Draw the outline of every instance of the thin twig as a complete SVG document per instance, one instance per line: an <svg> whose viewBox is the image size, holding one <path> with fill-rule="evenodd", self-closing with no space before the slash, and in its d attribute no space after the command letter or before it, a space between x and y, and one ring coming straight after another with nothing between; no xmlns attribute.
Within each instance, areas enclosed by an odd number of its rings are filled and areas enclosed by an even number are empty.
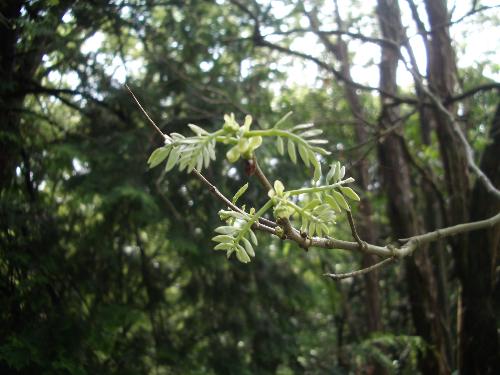
<svg viewBox="0 0 500 375"><path fill-rule="evenodd" d="M346 273L341 273L337 274L333 273L327 273L323 275L329 277L335 280L339 280L353 277L362 275L373 271L383 266L384 265L393 261L397 258L394 257L390 257L383 260L368 267L358 270Z"/></svg>
<svg viewBox="0 0 500 375"><path fill-rule="evenodd" d="M199 180L208 187L208 190L215 196L224 203L231 209L234 211L245 214L240 208L235 205L226 197L196 169L193 169L192 174ZM276 234L274 228L278 225L274 222L264 218L259 218L258 222L254 224L254 229L256 229L268 232L272 234ZM141 110L148 119L155 129L164 139L169 139L168 135L164 134L159 128L156 124L147 113L133 93L129 87L125 85L135 101Z"/></svg>
<svg viewBox="0 0 500 375"><path fill-rule="evenodd" d="M403 258L411 254L422 245L446 237L490 227L500 224L500 212L492 217L482 220L460 224L440 229L420 235L415 236L399 241L404 243L401 247L397 248L391 245L379 246L362 242L357 234L352 217L350 222L353 235L357 242L350 242L327 237L315 237L303 236L301 232L293 227L288 219L280 219L279 224L284 231L285 236L284 238L295 242L304 249L311 247L316 247L328 249L340 249L354 251L361 251L386 258L382 261L364 269L344 274L325 274L334 279L339 279L351 277L368 273L395 259ZM226 197L198 171L195 168L191 173L209 188L207 189L231 209L237 212L244 213L241 209L235 205ZM276 227L278 224L263 218L259 218L259 221L252 226L254 229L267 232L271 234L277 235ZM127 87L131 93L136 102L155 128L164 138L169 136L162 133L151 118L147 114L128 87ZM267 188L271 185L259 167L259 172L267 182L263 185Z"/></svg>
<svg viewBox="0 0 500 375"><path fill-rule="evenodd" d="M360 238L356 228L352 214L351 210L347 210L346 213L351 230L352 235L355 240L359 245L359 250L363 252L365 251L366 243Z"/></svg>
<svg viewBox="0 0 500 375"><path fill-rule="evenodd" d="M192 174L208 187L208 190L220 200L226 204L231 210L244 214L246 213L234 204L218 190L216 186L209 182L200 172L193 168ZM273 228L278 225L274 222L264 218L259 218L259 223L256 223L256 229L263 230L268 232L272 234L276 234Z"/></svg>
<svg viewBox="0 0 500 375"><path fill-rule="evenodd" d="M500 199L500 190L496 188L486 174L479 168L474 159L474 152L461 129L454 116L444 105L438 97L426 87L420 78L416 73L414 67L409 66L403 55L400 52L400 59L404 64L409 73L413 75L415 83L420 90L430 99L435 109L445 116L449 122L453 131L458 137L463 147L469 169L473 172L489 193L499 199Z"/></svg>
<svg viewBox="0 0 500 375"><path fill-rule="evenodd" d="M142 106L132 91L126 83L125 86L128 90L131 95L143 113L147 118L154 128L164 139L167 138L166 136L151 118Z"/></svg>
<svg viewBox="0 0 500 375"><path fill-rule="evenodd" d="M272 191L273 187L269 180L265 175L260 167L256 157L254 155L253 160L253 161L255 165L255 175L259 180L259 181L263 187L268 191L266 192Z"/></svg>

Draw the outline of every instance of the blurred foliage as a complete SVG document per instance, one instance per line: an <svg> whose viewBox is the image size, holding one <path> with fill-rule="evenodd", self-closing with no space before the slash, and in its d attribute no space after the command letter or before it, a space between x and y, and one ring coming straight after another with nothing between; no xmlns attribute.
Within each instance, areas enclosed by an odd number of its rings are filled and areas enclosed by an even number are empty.
<svg viewBox="0 0 500 375"><path fill-rule="evenodd" d="M215 374L368 373L373 360L386 365L391 373L414 373L418 351L427 350L413 333L399 269L389 268L382 271L383 314L386 331L369 336L363 320L366 312L363 285L358 279L335 283L320 276L326 271L345 271L359 267L359 257L342 252L302 251L294 245L259 235L259 256L249 266L213 253L210 237L219 220L217 213L222 207L199 182L175 170L166 177L160 168L148 170L146 160L153 150L162 144L114 73L120 72L150 114L165 132L186 132L188 122L212 131L222 126L224 113L234 112L240 121L250 112L258 128L267 128L292 109L292 123L314 122L330 141L332 155L322 161L325 166L336 160L349 163L362 156L369 146L357 149L349 109L339 87L325 80L320 88L284 87L286 69L277 66L272 55L254 46L249 39L252 31L238 8L221 1L56 1L10 1L0 7L5 16L10 5L19 12L12 26L15 39L2 41L18 55L11 75L3 74L0 86L2 115L19 121L18 131L3 127L0 136L13 163L0 184L0 374ZM253 180L244 174L244 161L237 169L226 163L224 150L206 171L206 176L230 197L248 180L253 182L241 201L260 205L268 198ZM309 177L307 171L263 146L259 152L264 170L290 187L300 188ZM467 112L469 123L485 125L469 128L477 148L485 143L487 115L482 107L493 107L495 98L483 94L480 104L471 102ZM374 220L382 226L387 223L376 174L372 169L370 197L377 213ZM438 167L436 151L430 147L417 157ZM482 81L480 68L463 71L471 85ZM362 94L367 113L376 113L376 98ZM348 238L350 233L340 220L337 237ZM292 7L289 26L300 24L296 8ZM420 142L418 132L410 126L411 142ZM269 24L280 24L270 15ZM367 157L374 163L373 151Z"/></svg>

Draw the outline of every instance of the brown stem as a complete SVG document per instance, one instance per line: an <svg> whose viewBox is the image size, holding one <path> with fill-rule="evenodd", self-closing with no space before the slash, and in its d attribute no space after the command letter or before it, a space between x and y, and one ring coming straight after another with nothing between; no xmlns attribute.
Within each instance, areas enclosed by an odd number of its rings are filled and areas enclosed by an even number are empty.
<svg viewBox="0 0 500 375"><path fill-rule="evenodd" d="M359 251L364 252L366 248L366 243L360 238L356 228L352 214L350 210L347 210L346 213L351 230L352 235L355 240L359 245Z"/></svg>
<svg viewBox="0 0 500 375"><path fill-rule="evenodd" d="M265 175L260 167L256 157L254 156L253 155L253 160L255 167L255 174L261 184L267 191L271 191L273 188L273 186Z"/></svg>
<svg viewBox="0 0 500 375"><path fill-rule="evenodd" d="M339 280L349 278L366 274L375 270L390 262L394 261L397 258L393 257L391 257L383 260L368 267L358 270L346 273L335 274L333 273L327 273L323 276L327 276L335 280Z"/></svg>

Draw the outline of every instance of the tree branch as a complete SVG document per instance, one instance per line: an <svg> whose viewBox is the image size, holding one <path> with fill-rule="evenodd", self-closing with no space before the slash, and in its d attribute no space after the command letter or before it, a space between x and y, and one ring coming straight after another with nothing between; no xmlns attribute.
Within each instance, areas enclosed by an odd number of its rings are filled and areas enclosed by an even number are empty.
<svg viewBox="0 0 500 375"><path fill-rule="evenodd" d="M371 272L383 266L388 263L392 262L396 259L395 257L391 257L383 260L368 267L358 270L346 273L341 273L337 274L333 273L327 273L323 276L327 276L335 280L339 280L358 276L366 274Z"/></svg>
<svg viewBox="0 0 500 375"><path fill-rule="evenodd" d="M491 181L477 165L474 159L474 154L473 150L453 115L445 106L441 100L425 86L418 74L415 71L414 67L409 66L403 55L400 52L400 58L403 63L414 79L416 86L429 98L435 109L442 113L447 118L451 125L453 130L458 137L464 149L468 166L470 170L474 173L484 186L486 190L498 199L500 199L500 190L493 185Z"/></svg>
<svg viewBox="0 0 500 375"><path fill-rule="evenodd" d="M329 277L336 279L351 277L368 273L395 259L402 258L412 254L419 247L433 241L458 234L490 227L500 223L500 212L490 218L478 221L460 224L440 229L420 235L401 240L402 246L396 247L391 244L384 246L378 246L361 241L352 222L352 215L350 222L352 233L357 242L350 242L327 237L309 237L293 227L289 219L279 218L277 224L262 217L252 225L253 229L262 231L279 236L277 225L281 227L284 233L280 238L293 241L306 250L310 247L316 247L328 249L339 249L362 252L380 256L386 259L374 265L364 269L344 274L328 274ZM191 173L204 184L213 195L235 212L245 213L227 198L195 168ZM263 173L255 158L256 168L256 173L264 187L268 190L273 187ZM157 127L134 96L135 101L153 124ZM168 136L160 131L163 138Z"/></svg>
<svg viewBox="0 0 500 375"><path fill-rule="evenodd" d="M447 99L444 101L444 105L448 105L458 101L460 101L476 94L480 92L492 90L496 90L495 89L500 91L500 83L496 82L491 83L483 84L482 84L460 94Z"/></svg>
<svg viewBox="0 0 500 375"><path fill-rule="evenodd" d="M235 4L238 8L249 16L254 23L254 33L252 38L250 38L256 46L264 47L306 60L313 62L319 67L332 74L339 81L352 86L352 87L366 91L375 91L380 93L400 104L417 104L418 102L415 98L407 97L400 97L384 91L379 88L361 84L346 77L332 66L311 55L275 44L267 41L260 31L260 22L258 16L251 11L247 7L237 0L231 0L231 3Z"/></svg>
<svg viewBox="0 0 500 375"><path fill-rule="evenodd" d="M351 230L352 235L356 242L358 243L360 251L364 252L366 247L366 243L360 238L356 228L352 214L350 210L349 209L346 213Z"/></svg>

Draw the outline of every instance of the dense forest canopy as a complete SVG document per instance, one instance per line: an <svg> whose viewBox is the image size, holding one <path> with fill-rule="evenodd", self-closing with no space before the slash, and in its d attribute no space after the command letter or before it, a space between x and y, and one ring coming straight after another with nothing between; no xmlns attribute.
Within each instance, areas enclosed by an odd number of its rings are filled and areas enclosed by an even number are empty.
<svg viewBox="0 0 500 375"><path fill-rule="evenodd" d="M113 1L5 0L0 3L0 373L5 374L436 374L492 374L500 368L499 328L500 324L500 197L499 6L490 0L437 0L117 0ZM231 210L226 201L248 182L248 187L233 209L269 207L268 213L249 224L240 249L223 246L230 258L215 250L214 230L224 225L218 211ZM194 149L172 132L193 137L193 131L202 139L208 131L217 147L213 158L207 148L206 165L195 163L179 172L179 156L168 159L183 141L185 155ZM349 178L350 191L335 185L329 197L311 189L307 199L284 194ZM155 130L136 99L159 128ZM218 235L235 234L227 225ZM316 214L323 225L311 225Z"/></svg>

